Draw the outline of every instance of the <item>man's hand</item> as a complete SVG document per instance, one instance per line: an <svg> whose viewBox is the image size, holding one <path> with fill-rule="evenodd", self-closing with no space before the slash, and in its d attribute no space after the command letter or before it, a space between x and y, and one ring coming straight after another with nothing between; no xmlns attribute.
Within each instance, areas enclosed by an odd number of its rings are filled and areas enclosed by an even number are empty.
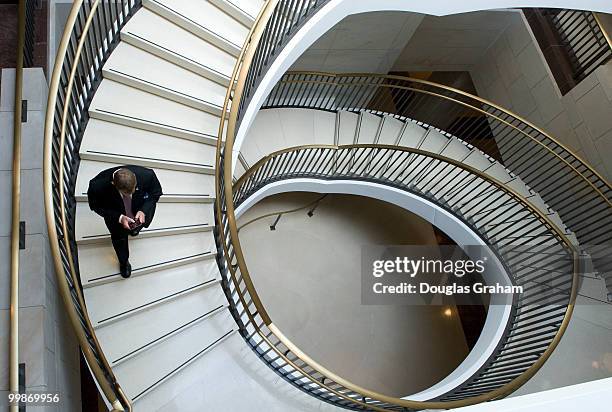
<svg viewBox="0 0 612 412"><path fill-rule="evenodd" d="M135 219L140 222L141 225L145 223L146 216L145 215L142 211L140 211L135 215Z"/></svg>
<svg viewBox="0 0 612 412"><path fill-rule="evenodd" d="M132 223L134 223L134 220L126 216L122 216L121 219L121 223L123 227L127 230L131 230L130 225Z"/></svg>

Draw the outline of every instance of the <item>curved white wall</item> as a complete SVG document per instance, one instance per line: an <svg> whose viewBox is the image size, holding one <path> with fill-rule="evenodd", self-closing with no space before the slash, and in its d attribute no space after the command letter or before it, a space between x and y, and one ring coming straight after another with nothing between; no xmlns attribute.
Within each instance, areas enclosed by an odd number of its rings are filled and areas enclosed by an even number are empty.
<svg viewBox="0 0 612 412"><path fill-rule="evenodd" d="M436 15L445 15L482 10L529 7L541 7L579 9L612 13L612 1L608 0L471 0L458 1L440 0L419 1L397 0L332 0L326 5L302 27L281 52L263 78L244 114L241 126L237 133L233 151L234 165L236 161L239 150L247 131L266 97L281 77L302 54L320 37L339 22L349 15L377 11L399 11L412 12Z"/></svg>
<svg viewBox="0 0 612 412"><path fill-rule="evenodd" d="M456 217L432 202L405 191L385 185L368 182L348 180L329 181L302 178L279 181L267 185L249 197L235 212L237 218L254 205L263 199L276 194L300 191L320 193L350 194L379 199L403 208L421 217L442 230L459 245L487 245L475 232ZM501 295L491 295L491 301L481 335L475 345L466 358L451 374L437 384L419 393L406 396L405 399L424 401L437 397L457 387L476 373L493 352L503 334L511 312L511 305L500 304L503 299ZM486 274L484 280L488 283L499 283L503 285L511 285L510 280L497 256L491 252L487 257L498 270Z"/></svg>

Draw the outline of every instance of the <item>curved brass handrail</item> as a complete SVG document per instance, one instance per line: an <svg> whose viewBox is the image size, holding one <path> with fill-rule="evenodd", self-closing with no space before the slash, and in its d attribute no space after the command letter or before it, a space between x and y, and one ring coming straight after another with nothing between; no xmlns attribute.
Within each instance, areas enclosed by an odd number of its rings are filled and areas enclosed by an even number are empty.
<svg viewBox="0 0 612 412"><path fill-rule="evenodd" d="M315 386L324 393L333 394L351 406L373 410L386 410L380 402L408 408L451 408L469 405L505 396L515 390L532 376L551 355L566 329L573 310L577 291L577 267L578 251L563 232L525 199L513 190L499 182L495 182L499 190L508 191L543 219L568 248L573 256L574 271L569 303L565 309L563 321L550 344L532 365L518 377L491 392L458 400L439 402L418 402L389 397L360 387L337 376L299 350L274 324L258 296L250 277L238 236L234 202L237 191L247 177L243 176L233 185L234 139L241 120L241 106L248 103L250 93L262 71L262 56L271 46L257 50L265 29L278 26L286 0L270 0L260 15L247 40L231 78L232 90L228 90L219 130L219 139L217 148L216 191L216 206L217 234L220 240L223 256L220 260L221 269L228 271L230 278L230 292L237 295L241 310L249 319L244 335L247 340L254 340L257 347L261 344L264 354L272 350L276 357L309 381L302 389L309 391ZM493 103L460 90L417 79L408 79L423 85L438 87L481 103L501 113L496 115L476 106L457 99L452 99L455 104L465 105L514 129L527 141L531 141L559 160L591 189L609 208L612 204L609 197L610 185L601 175L561 143L531 123ZM450 159L427 152L419 152L425 156L436 157L478 175L489 181L495 181L486 174ZM400 76L373 75L390 81L407 79ZM541 136L532 136L522 130L521 125L537 132ZM332 387L325 384L327 377L338 383ZM288 350L283 352L276 347L274 339ZM347 389L361 395L357 397L345 395ZM249 170L255 170L266 161L262 160ZM418 149L401 148L418 154ZM328 73L312 73L324 76L336 76ZM246 297L239 288L244 288L248 292ZM501 117L502 113L508 116L513 121ZM251 64L257 64L253 73ZM373 76L369 74L354 74L364 76ZM337 390L338 385L345 388ZM412 91L424 92L413 88ZM231 110L227 112L231 101ZM515 119L520 125L514 124Z"/></svg>
<svg viewBox="0 0 612 412"><path fill-rule="evenodd" d="M280 0L267 0L256 19L246 39L233 70L230 80L221 114L217 143L215 179L216 204L217 219L221 219L222 214L227 213L222 210L222 206L219 201L223 194L227 194L228 185L231 193L232 177L226 174L221 175L219 166L223 163L223 168L231 167L231 154L228 162L227 156L222 162L221 152L232 153L233 139L235 135L237 117L251 62L254 57L255 52L264 30L276 7ZM222 183L225 187L225 193L222 193ZM231 215L235 214L232 206ZM234 225L236 235L238 230Z"/></svg>
<svg viewBox="0 0 612 412"><path fill-rule="evenodd" d="M63 299L65 308L86 361L98 385L114 411L132 411L131 402L117 382L112 370L102 350L87 312L72 251L65 199L65 177L64 173L67 124L69 120L69 105L82 97L73 97L75 82L79 76L78 67L88 34L102 0L94 0L88 3L88 13L84 20L80 22L80 14L84 6L84 0L75 0L69 13L57 53L49 87L44 134L44 171L43 180L45 204L45 211L51 251L55 268L59 291ZM61 109L59 122L60 128L58 150L58 190L59 214L62 237L59 237L56 225L53 176L53 132L59 92L64 92L64 105ZM66 245L65 249L68 272L80 310L74 306L63 262L64 258L60 249L60 241ZM76 46L74 59L68 73L63 73L63 67L69 46ZM76 40L76 45L71 44L71 37L78 21L81 26L81 35ZM62 75L66 76L66 83L62 84ZM89 332L89 338L85 335L84 328ZM94 346L96 354L91 350Z"/></svg>
<svg viewBox="0 0 612 412"><path fill-rule="evenodd" d="M598 14L597 12L593 12L593 15L597 24L602 32L610 48L612 48L612 38L610 34L608 32L605 26L601 21L601 19Z"/></svg>
<svg viewBox="0 0 612 412"><path fill-rule="evenodd" d="M13 151L12 174L12 210L10 256L10 328L9 351L9 392L19 393L19 252L20 222L21 169L22 101L24 54L26 9L25 0L20 0L18 7L18 28L17 57L15 81L13 124ZM17 412L19 408L18 404L11 404L9 408L13 412Z"/></svg>
<svg viewBox="0 0 612 412"><path fill-rule="evenodd" d="M453 87L421 79L397 75L389 75L373 73L360 73L356 72L338 73L315 71L289 71L286 75L324 76L332 78L353 77L368 79L383 79L404 81L428 86L452 92L492 107L503 113L509 114L522 124L530 127L551 141L578 160L584 168L594 175L605 185L608 190L612 190L612 186L609 181L580 156L564 144L541 128L519 115L489 100ZM552 150L515 125L511 124L497 116L480 108L441 94L434 93L419 89L398 85L381 83L379 87L409 90L414 92L430 94L435 96L469 108L504 123L549 152L573 170L576 174L580 176L612 207L612 200L603 194L587 177L558 153ZM334 84L340 85L343 83L336 83L327 81L307 80L290 80L286 82L301 83ZM372 84L365 81L361 83L350 83L351 86Z"/></svg>
<svg viewBox="0 0 612 412"><path fill-rule="evenodd" d="M391 397L361 387L339 376L314 360L302 351L288 338L279 329L272 321L261 303L253 286L246 264L239 259L237 261L241 277L256 308L256 313L263 318L264 322L273 335L299 359L321 375L347 388L364 396L378 401L409 408L420 409L446 409L470 405L502 397L514 391L536 373L550 356L558 344L568 325L572 313L577 292L578 276L578 252L563 232L545 215L524 199L518 192L499 181L472 167L450 158L418 149L388 145L348 145L344 146L322 145L306 145L277 151L261 159L240 178L233 186L233 193L238 192L243 184L271 159L280 155L305 149L315 149L338 150L366 148L385 149L416 154L451 164L492 184L512 197L540 219L546 223L556 236L573 255L573 271L571 292L563 320L553 340L538 360L526 371L514 380L491 392L478 396L455 401L435 402L420 402ZM353 399L315 379L275 346L269 336L260 327L256 327L258 334L279 357L305 375L308 379L340 397L370 409L384 411L389 409L378 407ZM240 248L240 240L235 238L230 240L235 251ZM238 284L235 269L229 268L234 282ZM256 321L247 309L247 315L252 324L256 325ZM228 222L233 217L228 215Z"/></svg>

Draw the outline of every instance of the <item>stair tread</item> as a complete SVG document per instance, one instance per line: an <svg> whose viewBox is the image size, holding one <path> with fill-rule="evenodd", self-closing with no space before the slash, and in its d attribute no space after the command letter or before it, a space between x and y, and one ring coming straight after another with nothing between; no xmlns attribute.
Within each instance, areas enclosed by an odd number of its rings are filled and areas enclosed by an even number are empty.
<svg viewBox="0 0 612 412"><path fill-rule="evenodd" d="M197 133L204 133L216 136L218 132L220 118L212 114L126 85L105 78L101 83L91 103L90 110L99 110L131 117Z"/></svg>
<svg viewBox="0 0 612 412"><path fill-rule="evenodd" d="M213 235L209 231L144 238L136 237L129 240L130 256L133 271L141 271L145 269L154 270L157 266L195 256L210 256L216 254L216 248ZM78 249L80 274L82 283L85 288L103 281L120 281L118 264L114 250L109 242L103 245L99 244L82 245ZM147 253L154 249L156 253Z"/></svg>
<svg viewBox="0 0 612 412"><path fill-rule="evenodd" d="M212 146L193 141L144 130L96 119L90 119L84 134L83 142L80 148L80 153L105 153L126 156L133 156L136 152L138 157L204 166L214 165L216 148ZM121 136L120 144L116 139L108 138L108 136Z"/></svg>
<svg viewBox="0 0 612 412"><path fill-rule="evenodd" d="M346 111L338 111L339 121L338 119L339 125L337 132L338 145L349 145L354 143L355 134L358 122L358 115L354 113Z"/></svg>
<svg viewBox="0 0 612 412"><path fill-rule="evenodd" d="M218 270L216 262L205 260L156 272L146 276L131 278L118 282L107 283L90 288L84 289L84 294L92 324L96 327L110 322L122 316L127 316L168 297L189 289L212 282L218 277Z"/></svg>
<svg viewBox="0 0 612 412"><path fill-rule="evenodd" d="M159 46L199 65L209 68L218 73L227 77L231 76L235 61L235 57L196 36L188 31L174 24L168 20L146 9L141 9L123 28L122 32L138 37Z"/></svg>
<svg viewBox="0 0 612 412"><path fill-rule="evenodd" d="M411 121L406 121L403 130L402 134L398 143L399 146L403 146L415 148L419 143L424 135L428 130L424 128Z"/></svg>
<svg viewBox="0 0 612 412"><path fill-rule="evenodd" d="M245 5L238 5L236 0L209 0L211 4L213 4L220 9L226 12L226 13L246 27L249 28L254 24L255 16L257 15L263 4L263 0L249 0ZM246 11L248 7L250 11Z"/></svg>
<svg viewBox="0 0 612 412"><path fill-rule="evenodd" d="M170 228L183 227L187 227L195 225L213 225L213 205L205 203L158 203L153 221L149 228L144 228L141 233L144 234L148 232L153 231ZM89 205L85 203L77 203L76 210L76 237L77 241L95 237L106 236L108 232L103 219L94 212L89 209Z"/></svg>
<svg viewBox="0 0 612 412"><path fill-rule="evenodd" d="M246 344L239 334L233 333L213 350L173 377L138 400L134 405L136 412L158 410L195 411L194 402L198 405L205 404L208 409L215 411L228 410L228 399L232 399L232 410L259 411L270 410L270 405L279 402L278 394L283 392L288 400L279 406L280 410L332 411L334 407L323 403L319 400L289 385L261 360ZM222 385L217 376L220 370L232 378L232 385ZM240 388L240 396L236 396L236 388Z"/></svg>
<svg viewBox="0 0 612 412"><path fill-rule="evenodd" d="M164 169L152 167L161 183L164 194L169 195L209 195L215 193L214 186L214 176L206 174L181 171ZM81 160L77 180L75 194L79 195L83 195L87 193L89 181L101 171L116 166L124 165L126 163L110 162L105 162L89 160Z"/></svg>
<svg viewBox="0 0 612 412"><path fill-rule="evenodd" d="M142 350L152 346L160 338L167 334L187 325L192 321L214 310L227 304L219 286L215 285L182 296L167 304L156 306L148 310L140 312L99 329L97 333L98 338L111 365L124 360L123 358L137 350Z"/></svg>
<svg viewBox="0 0 612 412"><path fill-rule="evenodd" d="M169 89L183 95L219 106L223 105L225 94L225 87L213 81L173 63L163 59L153 54L125 42L120 42L103 68L107 71L113 71L136 77L141 80Z"/></svg>
<svg viewBox="0 0 612 412"><path fill-rule="evenodd" d="M404 123L390 116L385 116L384 121L379 137L378 144L394 145L398 139Z"/></svg>
<svg viewBox="0 0 612 412"><path fill-rule="evenodd" d="M373 144L377 135L382 119L381 117L367 112L363 112L360 114L360 118L359 129L356 138L356 144Z"/></svg>
<svg viewBox="0 0 612 412"><path fill-rule="evenodd" d="M253 17L253 18L257 16L265 1L263 0L221 0L227 3L231 3L248 14Z"/></svg>
<svg viewBox="0 0 612 412"><path fill-rule="evenodd" d="M129 397L134 400L143 396L145 391L150 390L153 385L161 383L167 379L169 374L187 367L193 359L203 355L203 351L218 342L235 328L229 313L225 312L216 316L212 316L201 323L185 330L178 334L119 365L114 368L117 377Z"/></svg>
<svg viewBox="0 0 612 412"><path fill-rule="evenodd" d="M189 22L192 22L218 36L240 50L249 30L233 18L206 0L191 1L177 0L145 0L144 7L150 7L151 3L158 3L178 14Z"/></svg>

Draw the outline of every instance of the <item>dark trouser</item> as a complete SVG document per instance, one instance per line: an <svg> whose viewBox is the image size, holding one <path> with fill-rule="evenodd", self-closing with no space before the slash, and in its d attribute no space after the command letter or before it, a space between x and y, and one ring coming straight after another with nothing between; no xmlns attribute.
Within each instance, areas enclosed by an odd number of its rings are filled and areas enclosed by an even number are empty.
<svg viewBox="0 0 612 412"><path fill-rule="evenodd" d="M124 265L128 262L129 258L128 233L124 228L123 230L124 233L111 234L111 238L113 247L115 251L120 265Z"/></svg>
<svg viewBox="0 0 612 412"><path fill-rule="evenodd" d="M106 225L110 233L112 244L117 256L120 265L123 265L127 263L129 259L128 235L136 236L139 232L134 233L125 229L122 225L117 222L112 222L105 219ZM146 220L143 228L148 228L153 219L155 211L155 206L149 215L146 216Z"/></svg>

